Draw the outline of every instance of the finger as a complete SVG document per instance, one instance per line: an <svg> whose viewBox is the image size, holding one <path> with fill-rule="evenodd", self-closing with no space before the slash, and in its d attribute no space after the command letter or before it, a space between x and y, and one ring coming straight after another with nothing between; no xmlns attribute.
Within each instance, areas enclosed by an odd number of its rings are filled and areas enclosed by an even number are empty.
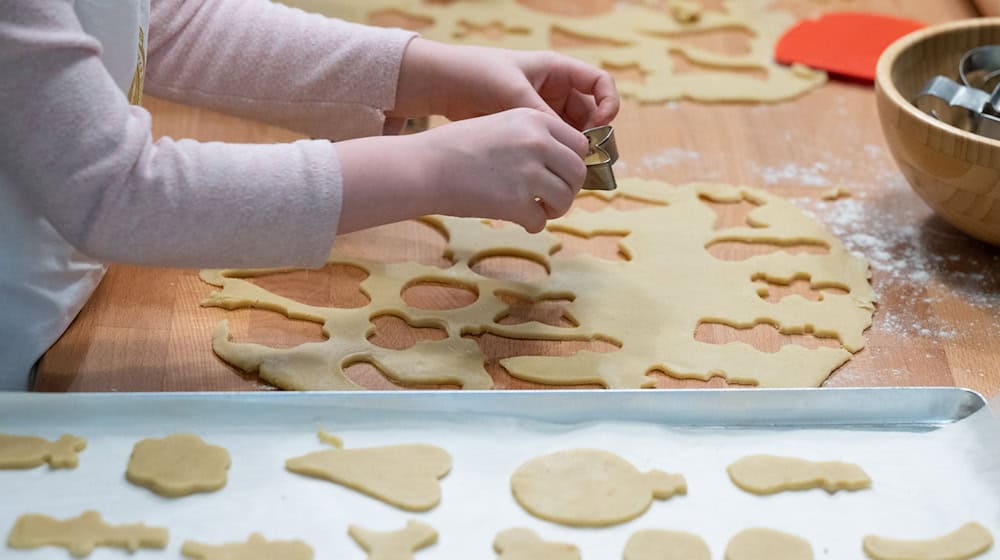
<svg viewBox="0 0 1000 560"><path fill-rule="evenodd" d="M541 207L544 213L547 220L558 218L561 214L555 209L550 206L546 201L542 199L538 199L537 202Z"/></svg>
<svg viewBox="0 0 1000 560"><path fill-rule="evenodd" d="M536 90L527 87L520 90L514 100L512 108L522 107L535 109L543 112L557 118L561 118L557 112L546 102Z"/></svg>
<svg viewBox="0 0 1000 560"><path fill-rule="evenodd" d="M611 123L617 115L620 109L621 100L613 76L607 72L603 72L603 75L595 86L594 93L594 98L597 104L593 120L589 126L602 126Z"/></svg>
<svg viewBox="0 0 1000 560"><path fill-rule="evenodd" d="M545 166L550 173L561 182L562 186L569 191L570 197L578 192L586 178L586 165L583 159L575 152L565 145L553 143L542 155Z"/></svg>
<svg viewBox="0 0 1000 560"><path fill-rule="evenodd" d="M567 100L563 112L564 118L572 125L578 129L582 130L596 126L596 121L597 105L594 97L575 90L573 90Z"/></svg>
<svg viewBox="0 0 1000 560"><path fill-rule="evenodd" d="M539 198L546 212L546 216L550 219L558 218L566 213L572 205L574 198L574 191L566 187L562 180L550 174L550 181L545 185L540 185L539 194Z"/></svg>
<svg viewBox="0 0 1000 560"><path fill-rule="evenodd" d="M617 114L620 107L620 97L613 76L605 70L570 57L566 57L567 72L572 89L589 96L593 98L596 106L596 110L591 121L595 127L610 123Z"/></svg>
<svg viewBox="0 0 1000 560"><path fill-rule="evenodd" d="M533 201L525 210L522 214L522 219L518 221L528 233L538 233L544 229L547 219L546 213L541 203Z"/></svg>
<svg viewBox="0 0 1000 560"><path fill-rule="evenodd" d="M561 144L567 147L581 159L585 157L589 151L589 143L586 137L578 130L558 117L546 119L546 125L550 134Z"/></svg>

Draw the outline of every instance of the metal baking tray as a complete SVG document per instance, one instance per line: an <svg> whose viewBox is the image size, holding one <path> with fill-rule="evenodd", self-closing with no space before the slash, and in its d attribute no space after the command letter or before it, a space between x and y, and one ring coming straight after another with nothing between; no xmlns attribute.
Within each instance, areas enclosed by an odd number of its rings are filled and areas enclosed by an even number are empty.
<svg viewBox="0 0 1000 560"><path fill-rule="evenodd" d="M416 554L416 560L496 557L491 547L493 535L510 526L527 526L546 539L577 543L585 559L620 558L627 536L639 529L655 527L687 530L702 535L719 558L729 537L746 526L766 526L799 534L811 541L817 558L865 558L859 547L867 516L871 531L904 538L909 530L930 537L973 517L1000 534L1000 445L983 451L977 435L953 429L987 404L975 391L956 388L835 388L809 389L458 391L36 394L0 392L0 431L54 438L67 431L89 439L75 470L0 471L0 540L22 513L44 513L63 518L96 508L111 523L143 522L172 531L167 551L140 551L134 558L179 558L180 543L189 539L212 543L244 541L251 532L261 531L270 539L302 538L316 550L316 558L365 558L362 550L346 536L349 523L380 530L399 529L411 518L433 525L440 533L439 543ZM689 495L654 504L646 514L626 524L606 529L574 529L535 519L520 509L510 495L507 478L520 463L540 454L571 447L596 447L616 452L643 470L654 468L686 474ZM442 482L443 504L428 513L407 513L337 485L286 473L283 460L326 447L315 438L319 427L343 437L346 448L417 442L439 445L453 454L454 467ZM138 439L191 431L230 450L233 462L227 486L219 492L169 500L127 483L123 475L132 444ZM742 493L728 481L724 466L744 454L754 451L857 461L870 471L875 484L872 491L829 495L819 489L761 498ZM23 552L0 548L0 559L70 558L70 554L50 547ZM927 490L927 479L940 472L957 473L939 490ZM89 557L94 560L127 558L127 552L100 548ZM1000 558L996 549L979 558Z"/></svg>

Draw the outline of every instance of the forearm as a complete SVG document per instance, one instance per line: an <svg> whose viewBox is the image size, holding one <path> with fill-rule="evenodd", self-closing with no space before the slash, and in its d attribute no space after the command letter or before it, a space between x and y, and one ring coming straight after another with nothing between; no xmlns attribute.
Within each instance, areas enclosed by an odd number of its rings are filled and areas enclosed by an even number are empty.
<svg viewBox="0 0 1000 560"><path fill-rule="evenodd" d="M338 226L338 233L346 233L435 213L445 213L449 210L441 202L441 185L434 185L429 162L421 156L420 137L416 135L366 138L336 143L343 180L342 211Z"/></svg>
<svg viewBox="0 0 1000 560"><path fill-rule="evenodd" d="M86 254L101 260L192 267L319 265L324 261L335 234L340 205L340 174L334 146L327 141L306 141L294 144L249 146L166 139L153 143L148 112L129 104L98 59L100 44L81 30L70 1L51 1L6 13L0 20L0 107L16 108L4 112L4 124L0 129L0 165L4 188L16 189L67 241Z"/></svg>
<svg viewBox="0 0 1000 560"><path fill-rule="evenodd" d="M385 112L394 108L401 59L414 33L359 25L311 14L264 0L152 0L150 46L146 90L154 95L276 124L317 137L339 139L382 134Z"/></svg>

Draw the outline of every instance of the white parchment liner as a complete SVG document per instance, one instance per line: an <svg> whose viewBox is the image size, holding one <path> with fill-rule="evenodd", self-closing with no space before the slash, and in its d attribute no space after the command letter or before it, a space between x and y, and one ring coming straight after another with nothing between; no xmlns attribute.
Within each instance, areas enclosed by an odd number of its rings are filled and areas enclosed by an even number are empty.
<svg viewBox="0 0 1000 560"><path fill-rule="evenodd" d="M133 558L179 558L182 541L190 539L213 543L245 540L251 532L262 531L270 539L301 538L314 547L317 559L364 559L364 552L346 535L349 523L380 530L399 529L411 518L427 522L440 532L439 543L417 554L416 559L493 559L494 534L511 526L534 528L544 539L572 542L581 548L584 560L618 559L630 534L645 527L684 530L700 534L709 544L714 558L722 558L729 537L747 527L763 526L793 533L811 541L817 558L862 559L861 538L868 533L901 538L926 538L946 533L973 519L987 527L1000 541L1000 400L998 396L989 407L962 421L928 433L859 430L792 430L679 429L644 423L599 422L569 426L474 415L461 418L409 415L373 418L333 411L327 416L278 416L250 409L189 417L182 413L127 417L115 414L94 414L75 426L65 426L55 417L30 418L19 424L6 419L0 431L55 437L68 430L90 439L76 471L0 471L0 535L4 538L19 514L35 512L68 518L92 507L113 523L141 522L169 528L171 537L167 551L142 551ZM605 529L574 529L535 519L518 506L510 494L509 475L523 462L541 454L577 447L602 448L619 454L642 470L656 468L686 475L690 493L654 504L646 514L628 523ZM325 448L315 436L318 426L342 436L348 448L416 442L440 445L454 456L453 470L444 480L441 506L423 515L404 512L337 485L288 473L283 468L284 459ZM191 431L230 450L233 462L228 485L221 492L168 500L125 482L124 471L132 445L140 438ZM871 490L834 494L814 490L759 497L742 492L730 482L724 468L743 455L766 452L818 460L843 460L859 463L875 481ZM66 551L48 548L21 552L0 548L0 559L71 558ZM131 557L123 551L102 548L89 557L95 560ZM1000 559L1000 546L994 546L982 559Z"/></svg>

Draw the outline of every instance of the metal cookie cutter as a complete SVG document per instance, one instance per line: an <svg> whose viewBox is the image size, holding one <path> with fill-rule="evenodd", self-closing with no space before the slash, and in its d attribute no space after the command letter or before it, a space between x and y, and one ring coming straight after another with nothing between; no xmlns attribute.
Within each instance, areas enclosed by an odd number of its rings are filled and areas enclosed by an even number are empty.
<svg viewBox="0 0 1000 560"><path fill-rule="evenodd" d="M995 139L1000 139L1000 73L1000 45L988 45L970 50L962 57L959 68L960 83L941 75L931 78L913 100L914 105L925 113L955 127Z"/></svg>
<svg viewBox="0 0 1000 560"><path fill-rule="evenodd" d="M587 168L586 178L582 188L590 190L615 190L617 186L612 167L619 157L614 135L614 128L608 125L582 131L589 141L589 150L585 160Z"/></svg>
<svg viewBox="0 0 1000 560"><path fill-rule="evenodd" d="M997 87L1000 83L1000 45L986 45L971 49L963 55L959 67L959 75L962 83L966 86L989 92L996 93Z"/></svg>

